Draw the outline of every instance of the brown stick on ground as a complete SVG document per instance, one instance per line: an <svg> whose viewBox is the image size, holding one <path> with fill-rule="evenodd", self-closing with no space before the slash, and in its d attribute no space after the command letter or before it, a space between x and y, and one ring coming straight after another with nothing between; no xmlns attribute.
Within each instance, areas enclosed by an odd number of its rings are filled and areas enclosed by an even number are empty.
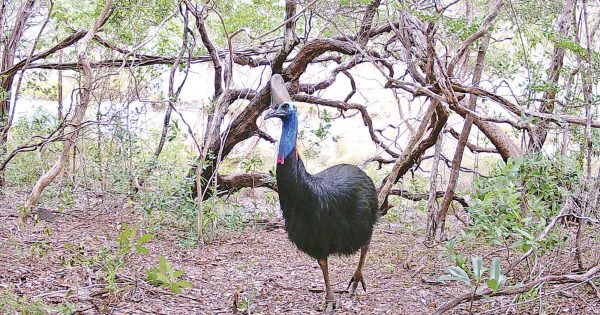
<svg viewBox="0 0 600 315"><path fill-rule="evenodd" d="M532 288L543 283L557 283L561 284L568 283L577 283L589 281L597 275L600 271L600 263L583 274L553 275L540 278L517 287L516 286L507 288L494 293L491 289L487 288L478 290L474 293L470 292L457 297L451 300L436 310L435 315L442 314L452 309L458 305L465 302L472 301L495 296L499 296L512 295L526 292Z"/></svg>

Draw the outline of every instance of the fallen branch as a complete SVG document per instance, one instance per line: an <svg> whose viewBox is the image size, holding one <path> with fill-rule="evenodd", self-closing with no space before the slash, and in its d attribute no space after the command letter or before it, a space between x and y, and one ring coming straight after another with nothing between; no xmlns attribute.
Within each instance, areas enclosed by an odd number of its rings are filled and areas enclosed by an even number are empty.
<svg viewBox="0 0 600 315"><path fill-rule="evenodd" d="M88 290L94 288L104 288L107 286L104 284L92 284L87 286L74 288L70 288L62 290L53 291L47 292L42 293L31 298L32 301L39 299L50 297L65 297L66 295L73 296L77 295L79 291L83 291Z"/></svg>
<svg viewBox="0 0 600 315"><path fill-rule="evenodd" d="M555 283L559 284L572 283L580 283L589 281L595 277L600 271L600 263L583 274L553 275L539 278L539 279L529 282L519 286L514 286L495 292L488 288L478 290L474 293L466 293L451 300L436 310L435 314L437 315L442 314L452 309L461 303L478 300L485 298L497 296L514 295L529 291L531 289L544 283Z"/></svg>
<svg viewBox="0 0 600 315"><path fill-rule="evenodd" d="M406 190L398 189L392 189L388 195L396 195L409 200L413 201L428 200L429 193L410 192ZM464 207L469 207L468 203L464 197L457 196L453 196L452 200L456 201ZM444 191L436 191L436 198L440 198L444 196Z"/></svg>
<svg viewBox="0 0 600 315"><path fill-rule="evenodd" d="M228 193L232 193L237 191L243 188L248 188L265 187L277 191L275 177L269 174L261 173L242 173L238 174L228 174L224 175L218 174L217 177L217 188L219 192L224 191Z"/></svg>

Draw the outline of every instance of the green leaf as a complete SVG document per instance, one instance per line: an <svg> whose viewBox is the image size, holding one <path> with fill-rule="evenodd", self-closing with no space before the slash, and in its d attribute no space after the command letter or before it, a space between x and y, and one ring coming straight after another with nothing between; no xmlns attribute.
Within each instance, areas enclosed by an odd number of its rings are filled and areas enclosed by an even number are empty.
<svg viewBox="0 0 600 315"><path fill-rule="evenodd" d="M477 281L480 281L484 270L483 265L483 261L482 257L474 256L472 256L471 259L472 263L472 267L473 273Z"/></svg>
<svg viewBox="0 0 600 315"><path fill-rule="evenodd" d="M136 251L141 254L147 255L149 254L149 250L145 247L141 246L136 246Z"/></svg>
<svg viewBox="0 0 600 315"><path fill-rule="evenodd" d="M494 292L496 292L501 289L502 289L505 283L507 278L503 275L501 273L500 262L498 258L494 258L492 261L490 269L490 277L487 281L486 283L490 289Z"/></svg>
<svg viewBox="0 0 600 315"><path fill-rule="evenodd" d="M493 279L488 279L486 282L487 286L494 292L496 292L498 290L499 284L497 280Z"/></svg>
<svg viewBox="0 0 600 315"><path fill-rule="evenodd" d="M526 240L522 239L516 242L511 245L512 248L518 249L522 252L525 253L529 251L531 249L532 245L527 242Z"/></svg>
<svg viewBox="0 0 600 315"><path fill-rule="evenodd" d="M488 279L487 282L488 287L495 293L503 288L507 278L503 275L500 275L498 280L494 279Z"/></svg>
<svg viewBox="0 0 600 315"><path fill-rule="evenodd" d="M170 290L175 293L177 294L181 294L182 292L182 291L179 286L175 283L170 286Z"/></svg>
<svg viewBox="0 0 600 315"><path fill-rule="evenodd" d="M514 229L522 235L529 239L535 239L535 237L528 232L520 228L516 228Z"/></svg>
<svg viewBox="0 0 600 315"><path fill-rule="evenodd" d="M456 257L456 261L457 265L461 268L463 268L466 262L466 261L465 257L459 254L457 254Z"/></svg>
<svg viewBox="0 0 600 315"><path fill-rule="evenodd" d="M185 273L184 271L180 270L176 270L174 271L172 276L175 278L177 278L184 275Z"/></svg>
<svg viewBox="0 0 600 315"><path fill-rule="evenodd" d="M146 281L150 283L150 284L155 285L157 281L156 274L154 271L148 270L147 275Z"/></svg>
<svg viewBox="0 0 600 315"><path fill-rule="evenodd" d="M450 275L465 283L466 285L471 286L471 281L467 273L461 268L455 266L453 267L448 268L448 273L449 271Z"/></svg>
<svg viewBox="0 0 600 315"><path fill-rule="evenodd" d="M178 283L181 287L186 288L192 288L193 286L193 284L191 282L187 281L179 281Z"/></svg>
<svg viewBox="0 0 600 315"><path fill-rule="evenodd" d="M159 259L159 271L163 272L167 272L170 268L170 264L169 263L164 256L160 256Z"/></svg>
<svg viewBox="0 0 600 315"><path fill-rule="evenodd" d="M153 237L153 235L151 234L143 234L138 240L138 245L142 245L146 243L152 239Z"/></svg>
<svg viewBox="0 0 600 315"><path fill-rule="evenodd" d="M155 273L156 277L157 281L158 281L163 284L169 284L171 282L167 276L165 274L161 273Z"/></svg>
<svg viewBox="0 0 600 315"><path fill-rule="evenodd" d="M447 242L446 249L448 250L452 250L454 249L457 242L456 238L453 239Z"/></svg>
<svg viewBox="0 0 600 315"><path fill-rule="evenodd" d="M493 279L497 280L499 277L501 271L500 270L500 262L498 258L493 258L490 268L490 278Z"/></svg>
<svg viewBox="0 0 600 315"><path fill-rule="evenodd" d="M461 268L454 266L448 268L448 271L451 275L459 277L469 278L468 274Z"/></svg>

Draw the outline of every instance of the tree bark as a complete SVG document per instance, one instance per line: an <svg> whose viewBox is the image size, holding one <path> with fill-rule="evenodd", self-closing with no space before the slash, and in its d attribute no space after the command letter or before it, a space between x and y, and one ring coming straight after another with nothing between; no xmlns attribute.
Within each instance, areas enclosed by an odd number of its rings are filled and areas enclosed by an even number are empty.
<svg viewBox="0 0 600 315"><path fill-rule="evenodd" d="M221 186L222 190L231 193L238 191L243 188L250 188L265 187L277 191L276 181L275 177L269 174L259 173L245 173L241 174L234 174L218 175L218 181Z"/></svg>
<svg viewBox="0 0 600 315"><path fill-rule="evenodd" d="M441 133L436 142L430 178L430 189L428 199L428 214L426 226L426 233L428 242L432 242L435 237L435 223L437 212L437 207L436 203L437 197L437 181L439 164L442 147L442 138Z"/></svg>
<svg viewBox="0 0 600 315"><path fill-rule="evenodd" d="M586 170L584 180L583 198L583 205L580 216L587 216L588 211L595 195L595 186L592 182L592 163L593 143L591 126L592 118L593 77L594 73L591 47L592 41L588 24L587 1L583 0L583 18L586 40L586 48L587 56L585 71L581 72L583 77L582 79L583 83L582 90L585 103L585 114L587 121L585 129L586 149ZM587 220L580 218L576 235L575 250L576 261L580 270L585 269L582 252L582 240L586 232ZM583 68L583 60L579 60L580 69Z"/></svg>
<svg viewBox="0 0 600 315"><path fill-rule="evenodd" d="M94 80L90 63L87 57L89 44L92 39L101 26L106 22L113 10L113 0L107 0L98 18L94 21L89 30L83 38L78 53L78 59L82 66L82 83L80 95L80 102L76 107L75 112L64 131L68 138L63 144L62 151L59 158L51 168L39 178L26 200L23 210L20 214L20 218L24 223L29 214L37 205L43 191L56 177L61 171L69 158L71 148L76 141L79 134L79 129L84 117L90 101Z"/></svg>
<svg viewBox="0 0 600 315"><path fill-rule="evenodd" d="M223 92L223 69L217 49L209 38L205 23L205 8L199 11L190 1L186 1L186 5L188 9L192 12L196 19L196 26L199 32L201 40L203 44L209 53L214 69L214 95L215 99L219 97Z"/></svg>
<svg viewBox="0 0 600 315"><path fill-rule="evenodd" d="M454 154L450 176L449 180L442 203L435 219L432 223L434 231L437 231L435 237L437 241L441 241L445 237L444 233L446 216L455 191L456 184L460 173L460 168L464 152L473 122L473 117L469 114L467 114L459 140ZM490 40L491 35L488 31L483 38L478 51L477 59L473 75L472 85L478 88L483 71L485 56ZM468 109L475 112L477 101L477 95L470 95ZM502 0L497 0L493 7L502 7Z"/></svg>
<svg viewBox="0 0 600 315"><path fill-rule="evenodd" d="M63 78L62 71L58 71L57 95L58 108L57 109L57 119L59 123L62 122L63 118ZM58 59L59 57L59 62L63 63L63 52L61 49L59 52Z"/></svg>
<svg viewBox="0 0 600 315"><path fill-rule="evenodd" d="M443 191L432 191L425 193L412 192L405 190L393 188L390 191L389 195L394 195L408 200L413 201L429 200L430 197L439 198L443 197L445 192ZM454 195L453 199L462 205L464 207L468 209L469 205L467 201L464 197Z"/></svg>
<svg viewBox="0 0 600 315"><path fill-rule="evenodd" d="M378 205L380 209L386 208L387 198L393 186L405 172L404 169L408 170L407 167L414 164L417 145L422 138L436 110L440 105L438 101L432 100L419 125L416 132L413 136L400 156L395 162L390 173L383 182L378 194ZM437 139L437 134L434 138Z"/></svg>
<svg viewBox="0 0 600 315"><path fill-rule="evenodd" d="M482 120L474 119L473 122L482 133L486 136L494 146L504 161L507 161L511 157L517 157L523 154L521 150L506 133L497 124ZM450 106L452 110L466 119L467 115L467 111L464 111L459 108Z"/></svg>
<svg viewBox="0 0 600 315"><path fill-rule="evenodd" d="M546 83L550 86L543 94L540 108L540 112L545 113L553 113L555 105L555 100L558 90L558 83L563 64L566 49L558 44L560 43L555 43L554 46L553 56L549 68ZM568 38L571 17L577 0L566 0L561 13L558 19L556 29L558 36L555 40L562 41ZM537 152L541 151L547 136L548 130L548 122L543 119L529 135L529 141L528 150L532 152Z"/></svg>
<svg viewBox="0 0 600 315"><path fill-rule="evenodd" d="M4 33L4 29L6 18L5 19L6 7L7 1L2 1L2 3L0 5L0 48L1 46L3 51L5 46Z"/></svg>
<svg viewBox="0 0 600 315"><path fill-rule="evenodd" d="M14 26L3 46L3 53L1 59L0 70L2 73L13 66L15 59L18 45L23 35L27 21L32 14L35 0L26 0L22 5L16 15ZM0 158L4 158L7 151L8 130L10 130L9 119L12 85L16 73L11 74L5 74L0 77L0 93L3 93L0 97ZM0 172L0 188L5 186L4 172ZM1 18L3 24L5 20L5 4L3 0ZM3 25L0 25L3 31Z"/></svg>

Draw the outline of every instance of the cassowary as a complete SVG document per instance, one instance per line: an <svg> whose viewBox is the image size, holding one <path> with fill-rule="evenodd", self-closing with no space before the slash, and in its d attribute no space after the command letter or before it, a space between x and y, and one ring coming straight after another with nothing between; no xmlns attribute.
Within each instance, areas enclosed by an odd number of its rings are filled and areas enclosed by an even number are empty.
<svg viewBox="0 0 600 315"><path fill-rule="evenodd" d="M349 294L354 295L359 281L366 292L366 288L362 273L374 225L378 217L378 204L376 190L373 182L368 175L356 166L345 164L336 165L313 175L306 171L297 149L298 118L296 104L290 100L285 90L286 100L266 114L265 119L276 117L282 120L283 124L277 158L276 174L280 203L289 239L303 252L316 259L322 270L326 288L326 296L327 312L335 308L335 298L329 280L327 259L332 254L350 255L361 249L359 264L347 287L352 287ZM275 75L271 83L272 90L276 88L275 82L280 81L284 89L282 77Z"/></svg>

